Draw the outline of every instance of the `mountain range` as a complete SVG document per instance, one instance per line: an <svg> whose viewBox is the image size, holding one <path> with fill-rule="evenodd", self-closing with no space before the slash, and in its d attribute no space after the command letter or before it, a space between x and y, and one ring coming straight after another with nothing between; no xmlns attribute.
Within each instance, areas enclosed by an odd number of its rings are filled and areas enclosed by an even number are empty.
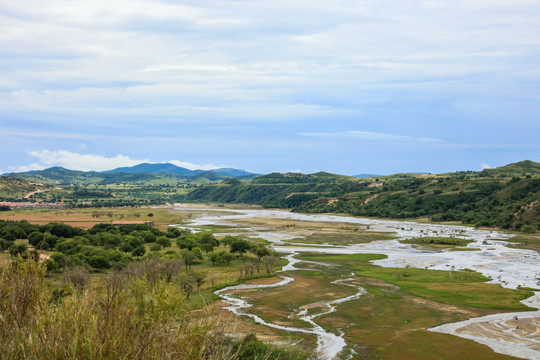
<svg viewBox="0 0 540 360"><path fill-rule="evenodd" d="M4 176L30 180L38 180L44 182L52 182L56 184L74 184L89 183L104 184L117 182L151 181L161 179L196 181L203 183L221 181L227 178L254 179L258 174L232 168L221 168L209 170L192 170L167 163L154 164L146 163L142 163L131 167L122 167L105 171L82 171L72 170L61 167L53 167L42 170L36 170L24 172L3 174Z"/></svg>
<svg viewBox="0 0 540 360"><path fill-rule="evenodd" d="M103 173L144 173L155 174L166 173L180 175L197 175L203 173L210 172L227 177L231 177L235 178L239 177L257 175L253 173L242 170L231 168L220 168L208 170L192 170L169 163L160 163L156 164L146 163L142 163L131 167L122 167L107 171Z"/></svg>

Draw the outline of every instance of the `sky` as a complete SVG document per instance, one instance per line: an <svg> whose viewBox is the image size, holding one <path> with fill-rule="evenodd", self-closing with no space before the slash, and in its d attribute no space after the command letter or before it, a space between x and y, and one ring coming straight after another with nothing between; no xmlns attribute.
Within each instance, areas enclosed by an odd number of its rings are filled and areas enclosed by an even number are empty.
<svg viewBox="0 0 540 360"><path fill-rule="evenodd" d="M540 162L540 0L401 0L322 0L196 0L175 1L159 0L24 0L7 0L0 4L0 173L61 166L76 170L105 170L147 162L158 163L169 162L192 169L232 167L260 173L297 171L307 173L322 171L348 175L411 172L438 173L461 170L481 170L527 159Z"/></svg>

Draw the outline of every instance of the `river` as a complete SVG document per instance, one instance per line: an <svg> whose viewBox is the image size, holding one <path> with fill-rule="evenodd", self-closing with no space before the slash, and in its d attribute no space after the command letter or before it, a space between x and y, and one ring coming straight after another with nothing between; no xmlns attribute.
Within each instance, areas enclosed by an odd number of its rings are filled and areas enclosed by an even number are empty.
<svg viewBox="0 0 540 360"><path fill-rule="evenodd" d="M492 283L497 283L507 288L515 289L519 287L540 288L540 254L531 250L510 248L507 241L512 235L490 230L481 230L465 226L417 223L408 221L379 220L345 216L300 214L282 210L267 210L210 208L206 209L175 205L176 209L193 212L188 226L194 228L206 225L242 226L236 222L241 219L270 218L312 222L345 223L368 227L371 231L392 233L396 240L384 240L346 246L307 244L300 246L289 246L286 241L298 238L297 234L265 228L243 228L254 233L253 237L267 239L277 251L288 254L289 263L282 270L297 270L294 254L304 251L337 254L366 253L386 254L389 258L372 262L378 265L389 267L411 267L451 271L463 269L472 269L490 278ZM451 334L473 340L491 347L496 352L526 359L540 359L540 311L495 314L462 322L442 325L428 330ZM318 352L321 359L335 359L346 344L343 337L326 331L315 322L315 318L333 311L338 303L355 299L362 295L363 289L359 288L355 295L328 302L325 311L307 316L300 311L298 315L312 327L300 328L284 327L266 322L262 319L243 310L251 304L227 294L233 290L246 289L258 285L241 285L220 290L218 294L231 305L227 308L235 313L251 317L255 321L264 325L285 330L310 333L318 337ZM427 251L414 246L400 243L399 240L429 236L461 238L472 241L466 246L477 251ZM523 302L530 307L540 310L540 291ZM257 286L283 286L294 279L284 276L278 284ZM345 278L342 285L348 285Z"/></svg>

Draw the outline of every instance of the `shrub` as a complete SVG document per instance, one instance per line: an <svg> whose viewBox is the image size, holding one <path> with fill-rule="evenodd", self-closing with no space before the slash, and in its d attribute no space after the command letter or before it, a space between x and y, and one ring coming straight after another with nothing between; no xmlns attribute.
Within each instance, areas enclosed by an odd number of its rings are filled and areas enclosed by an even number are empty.
<svg viewBox="0 0 540 360"><path fill-rule="evenodd" d="M90 288L86 292L62 293L62 301L51 301L59 296L44 281L45 265L29 261L21 262L14 270L4 270L0 275L0 337L0 353L2 358L11 359L175 359L235 358L224 345L219 327L205 314L201 317L184 315L184 296L162 285L151 287L142 280L135 280L126 285L112 277L101 288Z"/></svg>
<svg viewBox="0 0 540 360"><path fill-rule="evenodd" d="M160 244L156 243L155 243L151 245L150 248L151 251L159 251L163 248L162 247Z"/></svg>
<svg viewBox="0 0 540 360"><path fill-rule="evenodd" d="M146 252L146 250L144 246L142 245L140 245L138 246L132 250L131 254L134 256L143 256Z"/></svg>

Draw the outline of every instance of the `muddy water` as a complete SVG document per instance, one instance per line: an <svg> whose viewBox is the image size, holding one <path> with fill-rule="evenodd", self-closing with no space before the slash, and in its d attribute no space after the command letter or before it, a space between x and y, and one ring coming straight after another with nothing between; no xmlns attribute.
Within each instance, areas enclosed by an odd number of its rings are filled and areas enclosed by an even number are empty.
<svg viewBox="0 0 540 360"><path fill-rule="evenodd" d="M199 209L187 208L177 205L178 209L195 211L190 226L214 225L226 225L237 226L236 220L252 218L270 218L320 222L345 223L368 227L372 231L393 233L398 240L375 241L367 244L358 244L347 246L322 246L315 244L302 244L302 246L290 246L286 242L298 237L296 234L254 229L246 229L255 233L254 237L262 238L272 242L275 250L289 254L289 264L282 270L294 270L296 261L293 254L303 251L331 253L336 254L369 253L385 254L389 258L373 262L377 265L391 267L412 267L442 270L458 270L468 268L479 272L505 287L510 288L525 287L540 288L538 280L540 276L540 256L536 251L508 248L506 240L512 236L494 231L480 230L463 226L428 224L401 221L379 220L329 215L314 215L298 214L280 210L251 210ZM429 330L448 333L474 340L487 345L497 352L527 359L540 359L540 310L525 313L509 314L496 314L452 324L443 325ZM413 246L399 243L399 240L426 236L454 237L472 240L467 246L477 251L426 251ZM333 338L312 320L316 317L323 315L324 312L304 320L312 325L311 329L286 329L292 331L299 331L312 333L318 336L319 349L323 359L333 359L346 344L342 337ZM532 308L540 309L540 291L523 302ZM225 297L228 290L222 289L220 295ZM233 308L235 301L226 298ZM245 308L247 304L243 304L237 309ZM278 325L264 324L275 328Z"/></svg>

